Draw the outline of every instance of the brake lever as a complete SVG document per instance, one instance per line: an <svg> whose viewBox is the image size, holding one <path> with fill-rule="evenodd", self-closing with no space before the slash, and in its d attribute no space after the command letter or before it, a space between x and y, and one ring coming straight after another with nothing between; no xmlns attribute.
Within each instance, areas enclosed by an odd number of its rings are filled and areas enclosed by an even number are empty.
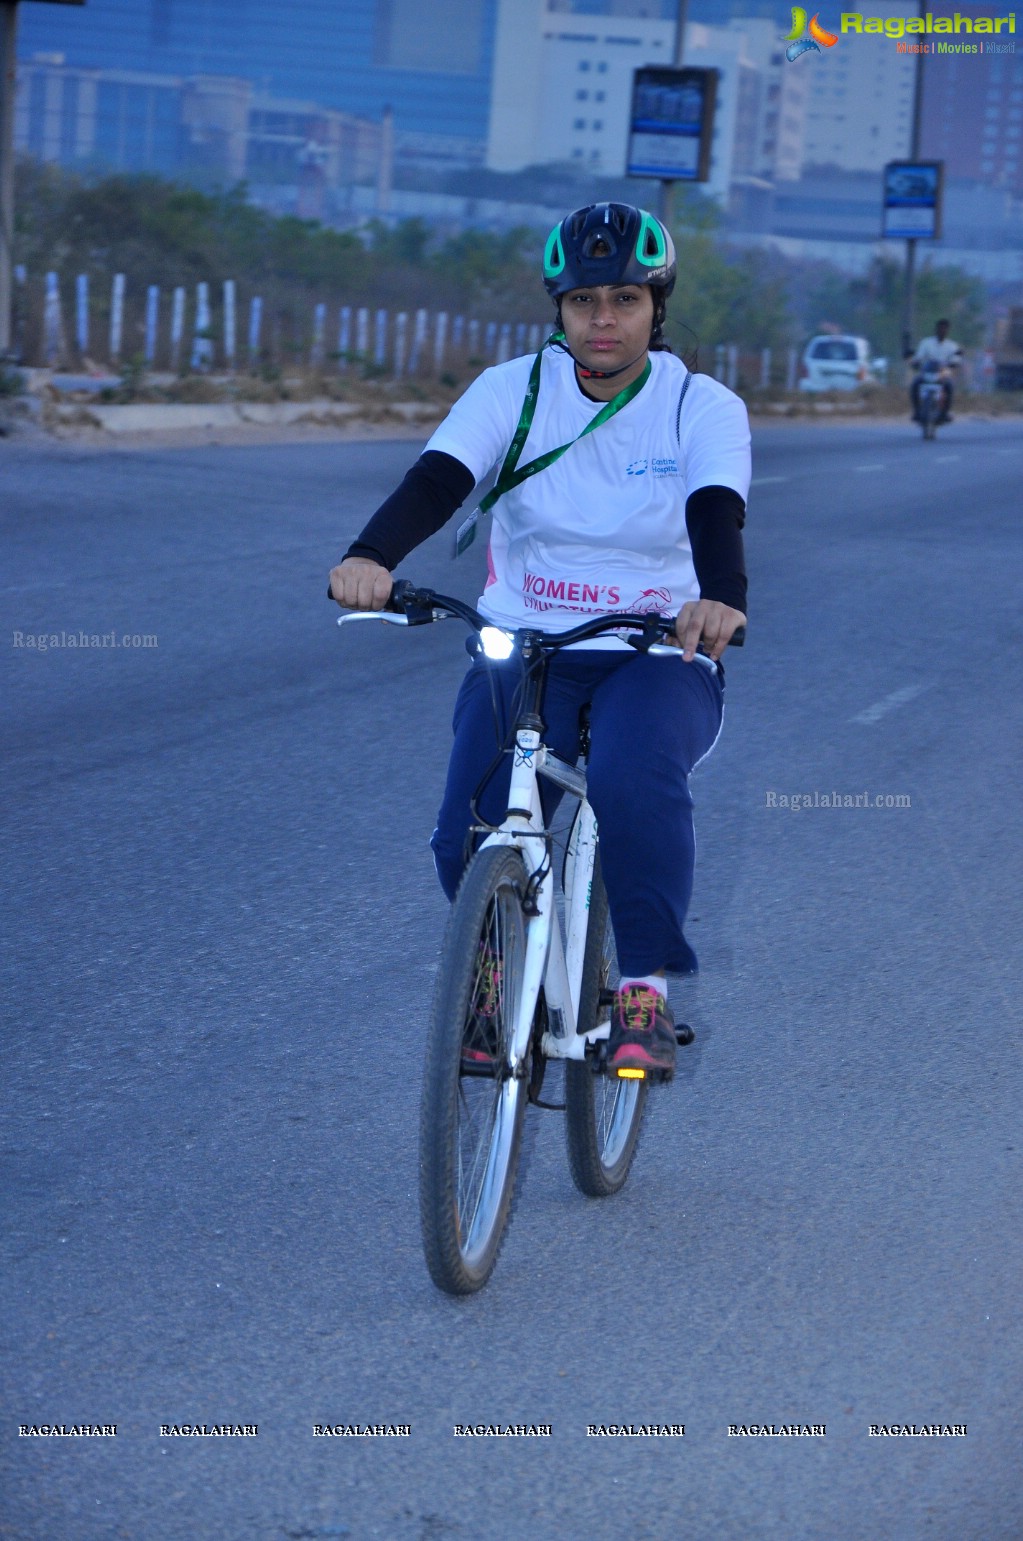
<svg viewBox="0 0 1023 1541"><path fill-rule="evenodd" d="M664 641L665 633L662 618L653 616L645 625L643 631L636 635L629 636L625 639L630 646L643 653L655 652L659 655L668 650L675 651L671 644ZM746 638L746 627L743 625L736 628L729 641L729 646L740 647L744 646ZM701 643L696 651L708 656Z"/></svg>
<svg viewBox="0 0 1023 1541"><path fill-rule="evenodd" d="M653 614L646 621L642 631L638 634L633 633L625 638L626 643L641 653L647 653L653 646L662 642L665 634L663 618Z"/></svg>

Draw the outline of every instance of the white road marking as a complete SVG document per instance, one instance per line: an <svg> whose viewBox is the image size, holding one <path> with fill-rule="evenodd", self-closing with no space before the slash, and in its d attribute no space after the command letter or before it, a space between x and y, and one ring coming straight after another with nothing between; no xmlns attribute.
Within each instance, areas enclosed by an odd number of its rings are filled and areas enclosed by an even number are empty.
<svg viewBox="0 0 1023 1541"><path fill-rule="evenodd" d="M68 580L61 580L49 578L26 584L0 586L0 593L10 594L27 593L45 589L68 586Z"/></svg>
<svg viewBox="0 0 1023 1541"><path fill-rule="evenodd" d="M859 472L866 472L879 471L886 468L884 463L866 464L854 467L853 469Z"/></svg>
<svg viewBox="0 0 1023 1541"><path fill-rule="evenodd" d="M766 476L753 478L750 483L750 487L754 486L785 482L791 478L784 476Z"/></svg>
<svg viewBox="0 0 1023 1541"><path fill-rule="evenodd" d="M850 719L854 723L870 725L876 722L887 713L907 703L931 687L931 683L904 687L884 697Z"/></svg>
<svg viewBox="0 0 1023 1541"><path fill-rule="evenodd" d="M936 463L943 463L957 461L962 457L958 454L950 454L948 455L941 455L936 457Z"/></svg>

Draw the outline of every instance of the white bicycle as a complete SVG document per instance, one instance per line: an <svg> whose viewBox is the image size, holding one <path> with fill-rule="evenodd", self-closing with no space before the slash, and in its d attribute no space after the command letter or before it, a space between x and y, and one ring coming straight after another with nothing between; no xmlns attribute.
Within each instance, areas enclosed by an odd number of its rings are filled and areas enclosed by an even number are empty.
<svg viewBox="0 0 1023 1541"><path fill-rule="evenodd" d="M475 826L483 840L470 861L452 906L441 953L427 1043L420 1127L420 1211L426 1262L436 1286L455 1295L480 1290L494 1267L512 1207L526 1105L564 1107L571 1176L584 1195L602 1197L618 1192L626 1180L639 1139L649 1082L642 1068L606 1072L615 947L601 871L596 820L586 797L585 770L560 759L542 743L542 711L548 659L562 647L612 632L632 631L639 649L682 657L680 650L663 644L673 620L624 613L597 617L567 632L499 631L462 601L398 581L386 611L346 611L337 624L373 619L408 626L459 617L475 632L480 650L494 660L519 655L523 671L517 716L505 746L513 760L507 813L498 827ZM537 776L543 776L579 800L565 852L559 913L552 832L544 826ZM546 1062L565 1060L565 1104L540 1101ZM693 1040L691 1028L679 1023L675 1034L682 1045ZM583 725L583 763L589 735Z"/></svg>

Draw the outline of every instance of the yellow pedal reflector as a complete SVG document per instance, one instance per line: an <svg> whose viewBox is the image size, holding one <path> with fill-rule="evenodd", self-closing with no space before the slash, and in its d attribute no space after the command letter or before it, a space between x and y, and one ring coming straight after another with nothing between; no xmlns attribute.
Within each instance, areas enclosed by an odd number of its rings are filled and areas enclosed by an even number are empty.
<svg viewBox="0 0 1023 1541"><path fill-rule="evenodd" d="M646 1076L646 1071L641 1068L624 1067L617 1069L617 1074L618 1078L629 1079L644 1079Z"/></svg>

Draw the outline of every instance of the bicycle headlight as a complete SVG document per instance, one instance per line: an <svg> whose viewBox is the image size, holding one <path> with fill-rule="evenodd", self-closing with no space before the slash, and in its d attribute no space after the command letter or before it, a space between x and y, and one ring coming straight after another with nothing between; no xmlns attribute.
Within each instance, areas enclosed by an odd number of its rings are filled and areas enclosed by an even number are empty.
<svg viewBox="0 0 1023 1541"><path fill-rule="evenodd" d="M512 634L498 628L490 626L485 626L480 629L479 636L481 646L486 657L495 661L503 661L510 657L514 648L514 639Z"/></svg>

